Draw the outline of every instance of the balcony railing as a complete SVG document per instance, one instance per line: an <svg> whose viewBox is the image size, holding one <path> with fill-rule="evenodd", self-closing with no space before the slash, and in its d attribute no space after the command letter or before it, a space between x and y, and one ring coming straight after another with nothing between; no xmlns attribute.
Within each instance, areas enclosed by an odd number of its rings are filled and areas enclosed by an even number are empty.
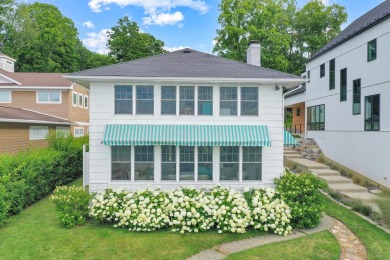
<svg viewBox="0 0 390 260"><path fill-rule="evenodd" d="M286 130L293 134L299 134L304 133L304 124L298 124L290 125L288 126L286 122L285 125L285 130Z"/></svg>

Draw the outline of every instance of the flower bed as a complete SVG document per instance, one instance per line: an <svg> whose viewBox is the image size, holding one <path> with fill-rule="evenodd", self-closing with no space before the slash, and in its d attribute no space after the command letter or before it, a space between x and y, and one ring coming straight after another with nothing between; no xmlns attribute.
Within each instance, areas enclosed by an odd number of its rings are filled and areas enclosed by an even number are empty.
<svg viewBox="0 0 390 260"><path fill-rule="evenodd" d="M102 223L109 223L116 227L122 227L134 231L152 231L160 229L168 229L173 232L188 233L205 231L211 229L217 229L219 234L225 232L244 233L248 227L271 232L286 236L293 230L289 224L291 220L290 210L274 189L248 189L244 193L218 185L208 189L197 190L190 187L181 187L172 191L153 190L149 188L135 192L108 189L96 195L90 208L90 217Z"/></svg>

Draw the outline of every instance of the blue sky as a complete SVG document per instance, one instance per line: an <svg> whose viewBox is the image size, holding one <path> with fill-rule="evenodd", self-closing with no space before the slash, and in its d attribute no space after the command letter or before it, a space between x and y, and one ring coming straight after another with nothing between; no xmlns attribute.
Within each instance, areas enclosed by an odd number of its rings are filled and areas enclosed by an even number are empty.
<svg viewBox="0 0 390 260"><path fill-rule="evenodd" d="M213 48L213 40L216 35L216 30L219 26L217 20L219 14L218 9L219 0L40 0L39 2L49 3L57 6L64 15L72 19L75 23L79 31L79 37L90 50L102 53L107 53L105 31L116 25L118 19L126 15L138 23L142 31L152 34L157 38L164 41L168 50L174 50L184 47L190 47L202 51L211 53ZM348 13L348 22L342 26L343 28L351 22L383 1L384 0L321 0L327 5L335 3L345 6ZM308 0L297 0L298 6L304 5ZM29 0L25 2L33 2L33 0Z"/></svg>

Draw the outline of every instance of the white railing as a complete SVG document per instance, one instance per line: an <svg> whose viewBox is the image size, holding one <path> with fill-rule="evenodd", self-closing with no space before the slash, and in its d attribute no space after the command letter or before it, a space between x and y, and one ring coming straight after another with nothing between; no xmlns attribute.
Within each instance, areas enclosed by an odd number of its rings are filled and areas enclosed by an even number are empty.
<svg viewBox="0 0 390 260"><path fill-rule="evenodd" d="M89 149L88 144L84 144L83 147L83 185L84 189L88 184L89 186Z"/></svg>

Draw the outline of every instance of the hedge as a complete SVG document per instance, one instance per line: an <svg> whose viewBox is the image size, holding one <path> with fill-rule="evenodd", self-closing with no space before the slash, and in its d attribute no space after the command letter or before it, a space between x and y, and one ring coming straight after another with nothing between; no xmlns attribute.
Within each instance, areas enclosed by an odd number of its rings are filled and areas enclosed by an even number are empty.
<svg viewBox="0 0 390 260"><path fill-rule="evenodd" d="M82 175L82 145L88 142L88 137L79 138L75 139L73 136L65 137L59 137L52 133L48 138L49 146L46 148L23 151L15 155L4 154L0 155L0 224L3 224L8 216L19 213L23 209L37 201L52 191L56 187L67 183Z"/></svg>

